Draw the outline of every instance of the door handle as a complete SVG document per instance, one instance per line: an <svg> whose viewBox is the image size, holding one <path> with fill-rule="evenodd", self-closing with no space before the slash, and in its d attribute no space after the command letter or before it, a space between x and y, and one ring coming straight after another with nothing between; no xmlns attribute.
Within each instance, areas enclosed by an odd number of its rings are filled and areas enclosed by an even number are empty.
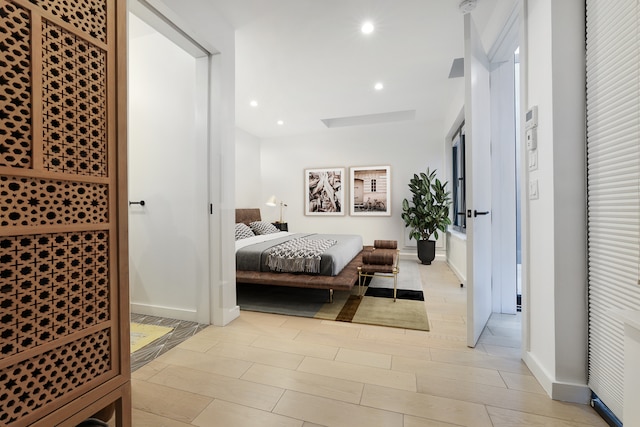
<svg viewBox="0 0 640 427"><path fill-rule="evenodd" d="M129 205L136 205L145 206L145 201L143 200L139 201L129 201Z"/></svg>
<svg viewBox="0 0 640 427"><path fill-rule="evenodd" d="M474 217L476 217L482 215L487 215L491 212L489 211L480 211L474 210Z"/></svg>

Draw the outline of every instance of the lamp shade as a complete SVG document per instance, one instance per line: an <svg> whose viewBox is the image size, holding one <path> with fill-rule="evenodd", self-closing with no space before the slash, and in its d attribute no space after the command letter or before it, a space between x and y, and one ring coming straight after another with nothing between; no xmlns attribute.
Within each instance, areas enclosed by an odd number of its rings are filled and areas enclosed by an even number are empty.
<svg viewBox="0 0 640 427"><path fill-rule="evenodd" d="M276 206L276 202L277 202L275 195L273 195L267 200L265 204L268 206Z"/></svg>

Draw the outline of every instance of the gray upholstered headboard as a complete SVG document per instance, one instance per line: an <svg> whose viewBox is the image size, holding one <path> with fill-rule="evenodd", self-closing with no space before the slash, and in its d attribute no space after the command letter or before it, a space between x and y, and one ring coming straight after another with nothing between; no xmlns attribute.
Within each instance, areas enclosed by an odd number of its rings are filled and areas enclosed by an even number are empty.
<svg viewBox="0 0 640 427"><path fill-rule="evenodd" d="M248 224L254 221L261 221L261 213L259 208L242 208L240 209L236 209L236 214L235 223L243 223Z"/></svg>

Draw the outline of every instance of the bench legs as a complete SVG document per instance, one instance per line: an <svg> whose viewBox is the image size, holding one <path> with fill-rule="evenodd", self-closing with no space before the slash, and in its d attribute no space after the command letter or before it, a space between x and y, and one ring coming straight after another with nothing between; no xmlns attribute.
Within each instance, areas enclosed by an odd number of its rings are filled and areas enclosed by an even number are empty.
<svg viewBox="0 0 640 427"><path fill-rule="evenodd" d="M390 272L385 272L383 273L377 272L378 277L394 278L393 298L395 303L397 296L397 275L399 272L399 268L395 265ZM362 297L364 293L362 289L363 289L363 277L375 277L376 273L371 273L363 272L361 265L358 268L358 296Z"/></svg>

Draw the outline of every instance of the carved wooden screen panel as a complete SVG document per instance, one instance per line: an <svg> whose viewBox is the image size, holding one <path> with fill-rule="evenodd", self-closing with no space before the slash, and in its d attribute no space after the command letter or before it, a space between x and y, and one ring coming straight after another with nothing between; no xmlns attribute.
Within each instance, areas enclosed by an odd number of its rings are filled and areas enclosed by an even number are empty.
<svg viewBox="0 0 640 427"><path fill-rule="evenodd" d="M110 391L125 383L128 376L128 364L121 361L125 339L118 326L122 316L118 250L120 244L116 198L118 194L117 141L116 6L123 8L123 0L0 0L0 350L0 426L32 425L42 419L63 420L52 415L57 410L81 401L86 393L106 384Z"/></svg>

